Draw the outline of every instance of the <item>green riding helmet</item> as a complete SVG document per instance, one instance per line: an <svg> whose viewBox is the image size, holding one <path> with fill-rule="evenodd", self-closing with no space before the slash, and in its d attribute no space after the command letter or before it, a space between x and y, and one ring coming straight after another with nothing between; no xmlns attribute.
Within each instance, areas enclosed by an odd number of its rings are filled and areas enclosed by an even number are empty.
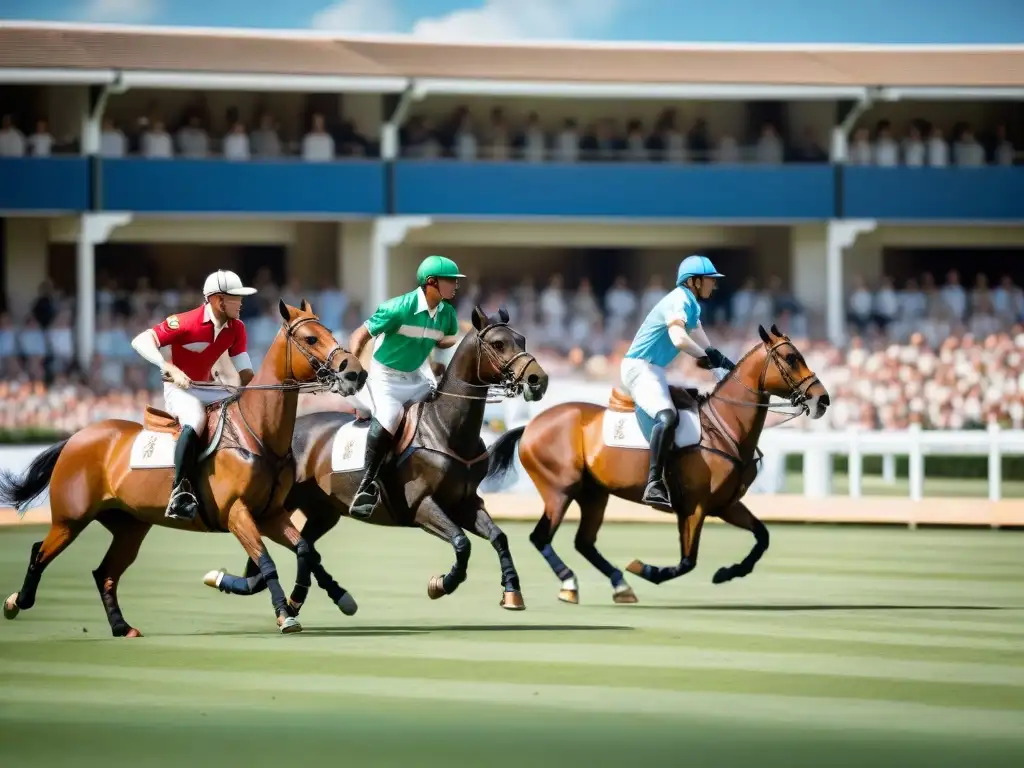
<svg viewBox="0 0 1024 768"><path fill-rule="evenodd" d="M438 255L431 255L424 259L419 266L417 270L417 279L418 285L422 286L426 284L427 280L432 277L454 279L467 277L461 273L455 262L446 257Z"/></svg>

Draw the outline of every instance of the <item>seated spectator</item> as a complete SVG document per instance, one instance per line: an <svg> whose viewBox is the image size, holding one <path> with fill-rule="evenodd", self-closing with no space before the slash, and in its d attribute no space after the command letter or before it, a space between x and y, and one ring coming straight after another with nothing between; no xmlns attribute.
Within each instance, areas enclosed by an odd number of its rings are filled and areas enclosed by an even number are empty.
<svg viewBox="0 0 1024 768"><path fill-rule="evenodd" d="M165 129L163 121L155 118L150 124L149 129L144 132L141 139L141 154L145 157L151 159L171 159L174 155L173 142L171 137Z"/></svg>
<svg viewBox="0 0 1024 768"><path fill-rule="evenodd" d="M327 162L335 159L335 143L333 137L326 131L324 115L317 113L313 113L310 131L304 136L302 146L302 158L309 162Z"/></svg>
<svg viewBox="0 0 1024 768"><path fill-rule="evenodd" d="M4 115L0 120L0 157L21 157L25 155L26 149L25 138L23 134L16 126L11 115Z"/></svg>

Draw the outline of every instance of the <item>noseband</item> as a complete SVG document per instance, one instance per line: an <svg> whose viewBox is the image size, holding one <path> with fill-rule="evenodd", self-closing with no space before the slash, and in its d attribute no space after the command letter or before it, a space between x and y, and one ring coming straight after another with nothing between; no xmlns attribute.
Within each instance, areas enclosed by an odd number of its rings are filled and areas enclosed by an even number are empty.
<svg viewBox="0 0 1024 768"><path fill-rule="evenodd" d="M286 367L289 375L287 382L297 382L294 372L291 351L293 346L308 362L314 373L317 386L334 391L338 388L340 381L336 372L332 369L331 364L336 354L344 353L343 348L337 342L323 361L317 357L310 348L300 342L294 333L298 328L307 323L315 323L326 331L329 330L315 317L304 317L296 320L289 325L283 323L282 328L289 342L286 346Z"/></svg>
<svg viewBox="0 0 1024 768"><path fill-rule="evenodd" d="M769 395L765 390L765 383L769 364L774 363L783 381L790 388L789 401L792 407L799 408L806 414L808 410L806 403L810 398L808 393L810 388L820 382L816 374L812 372L807 376L798 381L791 375L790 367L784 363L778 349L787 346L798 352L794 344L789 339L783 339L770 346L767 351L758 380L758 390L754 390L736 377L731 377L747 390L758 396ZM709 397L734 405L746 407L773 409L777 407L770 404L748 403L726 399L713 391ZM790 419L801 414L791 413Z"/></svg>

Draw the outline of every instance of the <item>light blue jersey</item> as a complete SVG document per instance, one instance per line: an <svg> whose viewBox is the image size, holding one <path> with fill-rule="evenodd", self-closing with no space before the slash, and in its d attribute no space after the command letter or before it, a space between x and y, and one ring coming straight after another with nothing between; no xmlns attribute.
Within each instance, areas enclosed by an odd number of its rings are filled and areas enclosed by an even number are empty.
<svg viewBox="0 0 1024 768"><path fill-rule="evenodd" d="M691 291L685 287L678 287L670 292L653 307L643 322L625 356L627 358L640 359L663 368L667 367L680 353L669 337L668 323L675 319L681 319L688 332L694 330L699 324L701 311L699 303Z"/></svg>

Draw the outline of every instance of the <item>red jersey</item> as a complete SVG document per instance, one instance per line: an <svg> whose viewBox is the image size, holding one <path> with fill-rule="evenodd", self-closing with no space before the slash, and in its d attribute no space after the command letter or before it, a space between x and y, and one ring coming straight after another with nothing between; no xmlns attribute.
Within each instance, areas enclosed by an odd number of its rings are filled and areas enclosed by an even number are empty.
<svg viewBox="0 0 1024 768"><path fill-rule="evenodd" d="M247 335L243 321L231 318L217 332L209 303L182 314L171 315L153 329L160 347L170 347L170 361L195 382L208 382L212 381L212 367L226 350L231 360L237 370L251 369L252 365L247 352Z"/></svg>

